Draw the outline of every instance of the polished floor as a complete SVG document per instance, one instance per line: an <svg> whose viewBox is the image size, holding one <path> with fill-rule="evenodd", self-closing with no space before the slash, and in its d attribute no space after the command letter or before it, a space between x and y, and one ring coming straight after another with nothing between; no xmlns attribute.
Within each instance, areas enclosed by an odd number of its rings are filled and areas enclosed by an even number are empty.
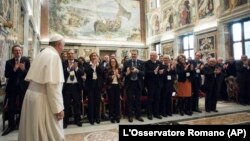
<svg viewBox="0 0 250 141"><path fill-rule="evenodd" d="M200 98L200 107L203 112L201 113L195 113L191 116L186 115L182 116L175 114L171 117L167 117L162 119L158 119L154 118L153 120L149 120L144 116L144 122L140 122L136 120L133 121L133 123L129 123L127 119L123 118L119 124L113 124L109 121L104 121L99 124L91 125L88 123L84 123L82 127L78 127L74 125L69 125L67 129L65 129L65 133L67 141L99 141L97 140L104 141L118 141L118 133L119 125L123 125L146 124L152 124L165 125L170 124L174 122L180 124L196 125L197 124L201 125L214 124L224 124L228 125L239 124L250 124L250 106L244 106L237 104L233 102L218 102L217 108L219 112L209 112L211 113L204 112L204 98ZM17 141L18 130L16 130L6 136L0 136L0 141ZM1 121L0 126L2 130L2 123Z"/></svg>

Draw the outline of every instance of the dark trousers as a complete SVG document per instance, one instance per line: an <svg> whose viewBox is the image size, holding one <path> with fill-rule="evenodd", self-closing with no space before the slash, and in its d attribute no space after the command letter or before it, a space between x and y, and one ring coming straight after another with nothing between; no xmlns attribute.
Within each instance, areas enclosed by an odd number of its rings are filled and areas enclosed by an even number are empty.
<svg viewBox="0 0 250 141"><path fill-rule="evenodd" d="M249 82L250 84L249 76L245 76L245 78L241 77L242 78L238 78L239 88L239 92L238 97L239 103L244 105L246 104L250 104L250 86Z"/></svg>
<svg viewBox="0 0 250 141"><path fill-rule="evenodd" d="M171 88L173 85L172 83L168 83L165 85L164 86L162 90L160 100L161 102L160 107L160 111L161 115L172 114L172 97L173 89Z"/></svg>
<svg viewBox="0 0 250 141"><path fill-rule="evenodd" d="M199 95L200 85L201 83L199 78L195 77L192 81L192 94L193 92L192 97L192 110L199 110Z"/></svg>
<svg viewBox="0 0 250 141"><path fill-rule="evenodd" d="M166 90L165 89L166 85L162 85L164 86L160 89L160 98L161 96L160 103L160 108L161 106L160 110L160 114L162 115L166 115L166 113L167 109L166 111L167 105L167 100L166 96L167 98Z"/></svg>
<svg viewBox="0 0 250 141"><path fill-rule="evenodd" d="M212 111L215 110L216 110L217 101L218 97L216 91L216 87L214 87L214 89L209 90L206 92L205 101L205 110L208 112L212 110Z"/></svg>
<svg viewBox="0 0 250 141"><path fill-rule="evenodd" d="M81 118L81 98L82 92L80 88L79 90L79 84L75 83L77 84L65 84L65 86L63 94L64 106L65 110L64 124L68 124L70 115L71 113L71 105L73 105L73 107L74 121L77 122L75 123L80 122Z"/></svg>
<svg viewBox="0 0 250 141"><path fill-rule="evenodd" d="M88 97L88 118L90 122L94 122L96 120L100 120L100 108L101 96L97 81L98 80L93 80L93 82L91 88L88 88L88 93L87 91Z"/></svg>
<svg viewBox="0 0 250 141"><path fill-rule="evenodd" d="M172 104L172 94L174 90L173 86L173 82L171 81L167 81L167 82L163 87L163 93L160 98L163 104L160 105L160 108L162 112L161 113L162 115L166 114L171 115L173 113L172 108L173 107Z"/></svg>
<svg viewBox="0 0 250 141"><path fill-rule="evenodd" d="M141 115L141 103L140 99L142 91L141 90L137 81L131 81L126 93L127 93L127 103L128 117L132 117L133 113L132 115L133 109L133 105L135 105L135 115L136 117L140 117Z"/></svg>
<svg viewBox="0 0 250 141"><path fill-rule="evenodd" d="M110 119L120 119L120 90L121 92L119 85L117 84L112 84L110 89L108 90L109 98L108 97L109 103L109 113Z"/></svg>
<svg viewBox="0 0 250 141"><path fill-rule="evenodd" d="M159 87L155 86L149 86L148 89L148 103L147 101L148 105L147 104L148 108L148 116L152 116L152 114L156 116L160 115L159 114L160 98L160 94ZM152 85L154 85L153 83Z"/></svg>
<svg viewBox="0 0 250 141"><path fill-rule="evenodd" d="M23 93L20 89L16 88L18 89L13 88L13 92L11 92L7 94L8 106L6 114L6 118L8 119L8 125L9 127L13 127L13 128L17 125L15 124L19 124L19 122L21 114L21 110L23 102L24 96L24 91ZM15 122L15 115L18 114L20 115L18 117Z"/></svg>

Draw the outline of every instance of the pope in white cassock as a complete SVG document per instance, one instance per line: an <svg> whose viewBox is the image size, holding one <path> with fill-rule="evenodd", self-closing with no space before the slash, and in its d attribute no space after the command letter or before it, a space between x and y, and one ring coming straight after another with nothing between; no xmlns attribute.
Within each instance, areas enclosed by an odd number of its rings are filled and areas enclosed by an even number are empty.
<svg viewBox="0 0 250 141"><path fill-rule="evenodd" d="M62 88L64 81L63 71L62 66L61 60L59 55L62 51L64 47L64 38L60 35L55 35L50 38L49 46L42 50L34 60L31 65L30 69L25 79L25 80L30 82L30 83L24 98L19 129L18 141L63 141L65 140L63 128L63 123L64 111L62 92Z"/></svg>

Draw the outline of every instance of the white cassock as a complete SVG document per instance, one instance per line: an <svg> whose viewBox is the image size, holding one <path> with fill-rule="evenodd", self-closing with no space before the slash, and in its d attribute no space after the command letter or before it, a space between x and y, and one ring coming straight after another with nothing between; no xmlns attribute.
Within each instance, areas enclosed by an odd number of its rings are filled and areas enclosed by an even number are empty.
<svg viewBox="0 0 250 141"><path fill-rule="evenodd" d="M19 129L18 141L63 141L65 140L63 128L63 120L57 120L55 114L60 112L64 110L62 92L62 88L64 80L62 65L60 57L58 53L55 48L49 46L39 53L32 63L28 73L25 80L30 82L29 86L25 95L22 108Z"/></svg>

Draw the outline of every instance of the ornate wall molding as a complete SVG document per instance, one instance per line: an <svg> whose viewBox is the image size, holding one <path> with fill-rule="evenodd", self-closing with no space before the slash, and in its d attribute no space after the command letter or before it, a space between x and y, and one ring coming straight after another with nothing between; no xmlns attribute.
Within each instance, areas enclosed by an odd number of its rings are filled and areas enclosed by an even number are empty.
<svg viewBox="0 0 250 141"><path fill-rule="evenodd" d="M250 9L250 5L246 4L248 5L244 5L236 9L232 12L228 11L221 15L221 17L219 19L219 23L227 23L232 21L239 20L244 18L249 17Z"/></svg>

